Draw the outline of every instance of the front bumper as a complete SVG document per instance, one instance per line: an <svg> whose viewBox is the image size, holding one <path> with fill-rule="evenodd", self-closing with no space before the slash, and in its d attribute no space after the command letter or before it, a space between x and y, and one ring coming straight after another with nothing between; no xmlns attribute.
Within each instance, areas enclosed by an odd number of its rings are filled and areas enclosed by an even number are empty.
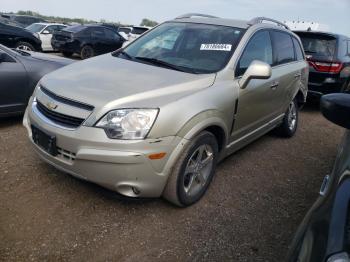
<svg viewBox="0 0 350 262"><path fill-rule="evenodd" d="M129 197L158 197L162 194L173 165L178 158L187 142L185 139L175 136L154 139L136 140L138 141L114 140L108 139L103 129L98 128L81 126L74 130L68 130L51 125L44 120L38 113L33 111L30 101L24 117L23 123L27 130L29 138L39 156L48 163L63 171L81 179L95 183ZM31 125L35 126L47 133L55 136L59 154L55 156L50 155L34 143L32 137ZM166 155L163 159L155 160L149 160L148 155L165 151Z"/></svg>

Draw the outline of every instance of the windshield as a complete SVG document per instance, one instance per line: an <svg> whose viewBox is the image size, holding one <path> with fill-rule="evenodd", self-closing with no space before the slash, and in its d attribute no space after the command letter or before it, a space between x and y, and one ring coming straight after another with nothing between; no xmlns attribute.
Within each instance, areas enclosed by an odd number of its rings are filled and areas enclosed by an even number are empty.
<svg viewBox="0 0 350 262"><path fill-rule="evenodd" d="M45 25L39 24L33 24L25 28L29 31L33 33L37 33L41 31L43 28L44 30Z"/></svg>
<svg viewBox="0 0 350 262"><path fill-rule="evenodd" d="M161 61L178 68L184 69L184 71L200 73L211 73L220 71L227 63L230 58L243 34L244 30L242 29L224 26L202 24L169 22L161 25L136 40L125 48L123 53L125 58L136 58L136 61L146 61L152 63L151 59Z"/></svg>

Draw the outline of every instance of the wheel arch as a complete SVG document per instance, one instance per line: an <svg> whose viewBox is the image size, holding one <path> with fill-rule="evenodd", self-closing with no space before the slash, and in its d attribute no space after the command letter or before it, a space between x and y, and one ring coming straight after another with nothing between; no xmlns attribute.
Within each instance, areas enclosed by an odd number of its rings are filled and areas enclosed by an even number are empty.
<svg viewBox="0 0 350 262"><path fill-rule="evenodd" d="M227 143L228 137L228 129L225 124L224 120L218 116L218 112L214 111L207 111L197 115L187 122L184 126L178 133L179 136L184 138L190 140L196 136L203 131L208 131L214 135L218 143L219 152L221 152L225 147Z"/></svg>

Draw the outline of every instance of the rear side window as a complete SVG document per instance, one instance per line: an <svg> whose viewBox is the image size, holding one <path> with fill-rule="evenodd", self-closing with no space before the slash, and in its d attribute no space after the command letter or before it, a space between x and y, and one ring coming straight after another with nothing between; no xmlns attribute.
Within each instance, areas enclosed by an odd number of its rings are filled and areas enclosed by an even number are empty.
<svg viewBox="0 0 350 262"><path fill-rule="evenodd" d="M103 28L93 28L91 34L92 37L99 38L105 38L105 32Z"/></svg>
<svg viewBox="0 0 350 262"><path fill-rule="evenodd" d="M297 61L304 60L304 55L301 47L298 40L297 39L293 37L292 40L293 38L293 42L296 55L296 59L299 60Z"/></svg>
<svg viewBox="0 0 350 262"><path fill-rule="evenodd" d="M274 47L275 63L278 65L287 63L291 62L295 60L294 49L294 48L291 36L288 34L283 32L273 31L272 32L272 36Z"/></svg>
<svg viewBox="0 0 350 262"><path fill-rule="evenodd" d="M105 31L105 35L107 39L111 39L114 40L119 41L120 39L119 35L111 30L105 28L104 31Z"/></svg>
<svg viewBox="0 0 350 262"><path fill-rule="evenodd" d="M236 76L242 76L245 72L249 66L254 60L258 60L266 63L270 65L273 65L272 46L269 31L260 31L253 36L249 41L239 61L236 71Z"/></svg>

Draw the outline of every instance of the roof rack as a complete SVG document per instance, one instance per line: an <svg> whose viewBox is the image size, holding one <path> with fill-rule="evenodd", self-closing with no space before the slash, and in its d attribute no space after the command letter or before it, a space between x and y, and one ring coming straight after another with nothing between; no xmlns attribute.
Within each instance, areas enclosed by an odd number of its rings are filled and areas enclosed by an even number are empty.
<svg viewBox="0 0 350 262"><path fill-rule="evenodd" d="M218 17L210 15L197 13L187 13L189 14L185 14L177 17L174 19L180 19L189 18L196 17L211 18L218 18Z"/></svg>
<svg viewBox="0 0 350 262"><path fill-rule="evenodd" d="M276 24L278 26L283 27L288 30L290 30L290 28L285 24L276 20L270 18L264 17L257 17L255 18L254 18L248 22L248 25L253 25L257 24L262 23L265 21L271 22Z"/></svg>

